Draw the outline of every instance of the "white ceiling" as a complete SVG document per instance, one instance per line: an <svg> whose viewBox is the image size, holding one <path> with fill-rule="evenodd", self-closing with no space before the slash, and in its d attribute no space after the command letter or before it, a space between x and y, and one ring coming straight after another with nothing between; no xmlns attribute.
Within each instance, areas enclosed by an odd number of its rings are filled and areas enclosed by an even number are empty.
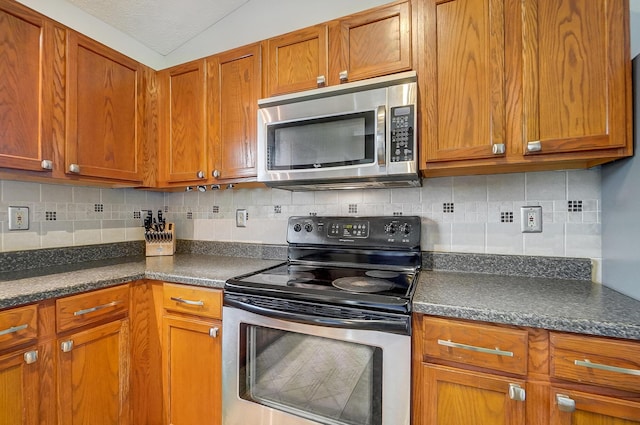
<svg viewBox="0 0 640 425"><path fill-rule="evenodd" d="M135 39L151 49L164 56L170 53L215 24L247 2L249 0L66 0L70 3L89 14L103 21Z"/></svg>

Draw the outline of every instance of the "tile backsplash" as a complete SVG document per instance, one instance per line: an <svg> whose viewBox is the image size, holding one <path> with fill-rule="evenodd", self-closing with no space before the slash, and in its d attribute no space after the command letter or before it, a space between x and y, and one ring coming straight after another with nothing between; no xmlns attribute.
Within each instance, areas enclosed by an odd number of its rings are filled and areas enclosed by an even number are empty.
<svg viewBox="0 0 640 425"><path fill-rule="evenodd" d="M2 252L9 251L115 242L142 239L143 230L140 226L139 211L143 209L163 209L168 219L175 222L179 239L286 244L286 219L292 215L418 215L423 217L423 249L428 251L571 257L599 259L601 255L601 194L600 167L596 169L424 179L422 188L307 192L292 192L275 189L244 189L163 193L130 189L110 189L2 181L1 190L0 221L2 228ZM520 206L541 205L543 210L543 233L523 234L520 230ZM8 231L8 206L28 206L31 213L31 228L27 231ZM246 228L235 227L235 209L246 209L249 217Z"/></svg>

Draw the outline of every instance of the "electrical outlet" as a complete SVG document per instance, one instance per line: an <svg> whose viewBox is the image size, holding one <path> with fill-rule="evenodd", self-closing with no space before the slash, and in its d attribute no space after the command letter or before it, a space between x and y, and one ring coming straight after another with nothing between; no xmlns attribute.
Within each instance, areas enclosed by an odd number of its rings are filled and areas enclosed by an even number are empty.
<svg viewBox="0 0 640 425"><path fill-rule="evenodd" d="M21 207L11 206L8 208L9 222L9 230L29 230L29 207Z"/></svg>
<svg viewBox="0 0 640 425"><path fill-rule="evenodd" d="M538 233L542 232L542 206L522 206L521 209L521 229L522 233Z"/></svg>
<svg viewBox="0 0 640 425"><path fill-rule="evenodd" d="M246 227L248 218L248 214L246 209L239 209L237 210L236 211L236 227Z"/></svg>

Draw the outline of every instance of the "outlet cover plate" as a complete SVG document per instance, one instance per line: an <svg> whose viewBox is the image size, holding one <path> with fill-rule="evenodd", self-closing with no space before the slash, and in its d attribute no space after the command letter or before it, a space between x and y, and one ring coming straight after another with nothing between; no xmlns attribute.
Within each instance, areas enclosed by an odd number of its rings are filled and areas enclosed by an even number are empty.
<svg viewBox="0 0 640 425"><path fill-rule="evenodd" d="M246 209L239 209L237 210L236 211L236 227L246 227L248 218L248 214Z"/></svg>
<svg viewBox="0 0 640 425"><path fill-rule="evenodd" d="M538 233L542 232L542 206L521 206L521 229L522 233Z"/></svg>
<svg viewBox="0 0 640 425"><path fill-rule="evenodd" d="M10 206L8 209L8 213L9 217L8 224L9 230L29 230L29 207Z"/></svg>

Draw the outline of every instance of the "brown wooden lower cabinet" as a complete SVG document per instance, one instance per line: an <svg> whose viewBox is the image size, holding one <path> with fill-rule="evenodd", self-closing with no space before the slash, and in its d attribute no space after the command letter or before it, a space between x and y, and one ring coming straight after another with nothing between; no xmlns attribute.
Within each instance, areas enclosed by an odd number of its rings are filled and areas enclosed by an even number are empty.
<svg viewBox="0 0 640 425"><path fill-rule="evenodd" d="M422 364L421 369L423 388L424 394L416 394L417 397L423 397L423 409L418 418L414 417L414 423L422 425L451 424L481 424L504 425L525 425L525 400L514 400L510 396L511 387L516 386L524 391L525 381L518 379L510 379L505 377L428 364Z"/></svg>
<svg viewBox="0 0 640 425"><path fill-rule="evenodd" d="M40 397L39 390L39 364L37 360L38 346L30 346L0 356L0 424L33 425L39 424L39 401Z"/></svg>
<svg viewBox="0 0 640 425"><path fill-rule="evenodd" d="M640 402L623 400L610 397L564 389L559 387L553 387L551 392L553 397L550 404L551 414L551 425L635 425L640 424Z"/></svg>

